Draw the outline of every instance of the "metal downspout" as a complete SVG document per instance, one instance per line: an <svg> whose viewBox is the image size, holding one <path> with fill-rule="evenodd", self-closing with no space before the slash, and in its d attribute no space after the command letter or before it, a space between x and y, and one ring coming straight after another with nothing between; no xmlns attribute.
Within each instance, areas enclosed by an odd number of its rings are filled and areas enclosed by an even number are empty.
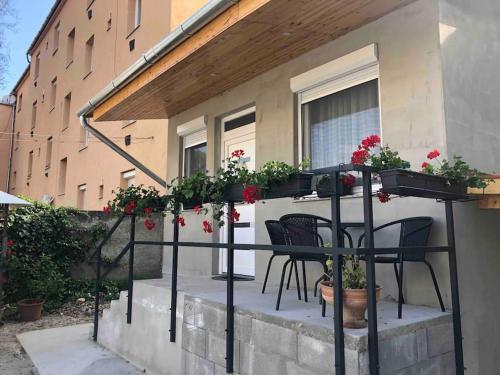
<svg viewBox="0 0 500 375"><path fill-rule="evenodd" d="M88 120L85 116L81 115L80 120L82 127L87 130L98 139L132 164L163 187L166 187L167 185L166 181L164 180L131 155L125 151L115 143L89 124Z"/></svg>
<svg viewBox="0 0 500 375"><path fill-rule="evenodd" d="M15 132L15 127L16 107L16 103L15 101L13 105L12 103L12 108L11 129L11 137L9 151L8 172L6 186L6 192L10 194L11 180L12 167L13 155L14 142Z"/></svg>

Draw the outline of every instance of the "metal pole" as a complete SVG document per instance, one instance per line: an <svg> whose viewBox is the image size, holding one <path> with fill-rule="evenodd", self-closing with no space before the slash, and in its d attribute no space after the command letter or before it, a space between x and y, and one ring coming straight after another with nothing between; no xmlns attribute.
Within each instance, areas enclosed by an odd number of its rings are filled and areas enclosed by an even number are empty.
<svg viewBox="0 0 500 375"><path fill-rule="evenodd" d="M464 375L464 368L462 336L461 317L459 295L459 288L457 267L454 226L454 222L452 201L445 201L447 229L447 239L450 249L448 253L449 261L451 292L453 315L454 341L456 375Z"/></svg>
<svg viewBox="0 0 500 375"><path fill-rule="evenodd" d="M171 296L170 319L170 342L176 342L176 323L177 301L177 280L178 258L178 246L174 244L173 248L172 261L172 269L171 292ZM179 224L177 221L177 216L174 219L174 226L173 241L178 243L179 237Z"/></svg>
<svg viewBox="0 0 500 375"><path fill-rule="evenodd" d="M97 341L98 332L99 312L100 295L101 283L101 260L102 246L99 246L97 249L96 279L95 288L95 298L94 315L93 338L94 341Z"/></svg>
<svg viewBox="0 0 500 375"><path fill-rule="evenodd" d="M133 289L133 282L134 260L134 254L135 228L136 218L135 214L131 214L130 237L129 262L128 284L127 315L127 324L131 324L132 318Z"/></svg>
<svg viewBox="0 0 500 375"><path fill-rule="evenodd" d="M2 206L3 217L4 223L3 221L2 237L1 241L2 249L2 254L0 255L5 255L5 252L7 244L8 237L7 230L7 225L9 210L9 205L5 204L3 205Z"/></svg>
<svg viewBox="0 0 500 375"><path fill-rule="evenodd" d="M367 171L362 171L363 185L364 224L365 244L365 248L367 248L366 263L367 292L368 296L368 341L369 361L370 375L379 375L379 370L378 334L377 319L376 282L374 256L372 252L374 248L373 225L372 187L371 182L371 173Z"/></svg>
<svg viewBox="0 0 500 375"><path fill-rule="evenodd" d="M227 249L227 294L226 339L226 373L233 373L234 345L234 288L234 249ZM227 242L230 244L234 244L234 224L232 220L228 220L228 235ZM234 202L229 202L228 207L228 212L232 212L234 208Z"/></svg>
<svg viewBox="0 0 500 375"><path fill-rule="evenodd" d="M345 375L345 359L344 342L343 319L343 295L342 278L343 256L339 254L333 257L333 269L334 309L334 324L335 346L335 374L341 375ZM334 192L331 197L332 239L334 248L339 248L342 243L341 221L340 210L340 195L338 194L341 182L339 172L335 172L330 175L331 185L336 187Z"/></svg>

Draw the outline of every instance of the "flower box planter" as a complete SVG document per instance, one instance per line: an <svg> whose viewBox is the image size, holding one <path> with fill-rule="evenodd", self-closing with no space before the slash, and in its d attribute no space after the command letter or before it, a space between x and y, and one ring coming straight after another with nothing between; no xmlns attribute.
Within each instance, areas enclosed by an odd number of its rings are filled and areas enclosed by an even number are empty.
<svg viewBox="0 0 500 375"><path fill-rule="evenodd" d="M379 172L382 184L382 190L387 193L404 196L412 196L439 199L458 199L467 197L467 187L465 183L457 183L451 182L446 178L438 176L401 169L393 169Z"/></svg>
<svg viewBox="0 0 500 375"><path fill-rule="evenodd" d="M262 192L262 199L271 199L289 197L298 197L312 194L312 186L311 186L313 174L311 173L301 173L291 177L288 181L277 184L273 184L268 190ZM224 201L229 201L240 202L244 201L243 193L244 185L239 183L235 183L233 184L229 184L226 188L223 197Z"/></svg>
<svg viewBox="0 0 500 375"><path fill-rule="evenodd" d="M316 186L316 193L319 198L329 198L333 195L338 195L342 196L353 195L353 187L346 188L344 184L340 184L340 189L337 193L335 188L329 179L327 180L319 181Z"/></svg>
<svg viewBox="0 0 500 375"><path fill-rule="evenodd" d="M195 208L193 207L200 206L203 204L203 203L201 199L197 197L193 197L193 198L186 200L182 202L183 208L185 210L191 210Z"/></svg>

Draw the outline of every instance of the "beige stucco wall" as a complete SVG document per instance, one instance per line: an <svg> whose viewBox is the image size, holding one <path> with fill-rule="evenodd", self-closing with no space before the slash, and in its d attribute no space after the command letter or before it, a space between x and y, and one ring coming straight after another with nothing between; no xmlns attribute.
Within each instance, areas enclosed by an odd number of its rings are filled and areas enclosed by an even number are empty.
<svg viewBox="0 0 500 375"><path fill-rule="evenodd" d="M16 96L22 95L22 108L17 114L16 131L21 133L20 141L16 147L12 172L17 171L17 183L12 193L25 195L37 199L46 194L55 196L55 204L77 206L78 185L87 184L86 209L101 209L112 196L112 190L121 185L121 172L132 170L133 166L91 136L87 148L81 149L79 141L81 128L76 112L115 77L128 67L169 32L204 3L200 0L187 2L179 0L154 0L142 1L141 25L131 33L128 24L128 2L124 0L94 1L91 6L92 18L88 20L85 0L66 0L53 18L31 53L33 57L29 75L18 87ZM160 176L165 177L167 130L167 120L143 120L124 127L122 122L95 123L96 127ZM85 65L85 43L94 34L94 67L92 73L86 76ZM58 195L59 162L68 157L68 164L65 195ZM67 36L74 27L76 32L73 64L66 66ZM72 93L70 123L69 128L62 131L64 97L70 92ZM49 135L54 138L50 170L45 170L45 164L47 148L46 142ZM136 183L154 186L162 191L160 186L144 174L136 170ZM51 82L57 76L57 91L55 109L49 108ZM30 137L32 104L36 100L38 105L36 130ZM54 53L54 28L58 21L61 26L58 51ZM41 56L40 73L34 87L35 57L39 51ZM27 179L28 155L31 150L34 155L32 177ZM126 147L123 140L126 135L132 135L132 144ZM99 187L104 184L104 197L99 199ZM135 50L129 51L129 42L135 39ZM108 19L112 20L108 31Z"/></svg>
<svg viewBox="0 0 500 375"><path fill-rule="evenodd" d="M13 114L11 105L0 104L0 171L0 190L5 191L7 190L8 165L10 145L10 136L12 124L12 116Z"/></svg>
<svg viewBox="0 0 500 375"><path fill-rule="evenodd" d="M253 104L256 106L256 158L257 166L274 159L291 163L297 160L297 149L294 142L297 122L294 106L294 97L290 89L290 78L371 43L378 43L380 64L380 101L383 141L401 152L402 157L411 161L413 168L418 170L429 149L439 148L445 156L448 148L459 150L458 144L467 142L458 131L452 134L458 140L448 144L443 97L443 83L438 4L436 0L419 0L380 19L230 90L170 119L168 141L167 174L170 179L179 174L179 139L176 133L176 126L205 114L208 120L208 167L212 172L219 162L219 120L222 115ZM481 295L495 294L494 285L499 284L495 266L500 260L495 234L500 222L499 217L493 212L481 211L472 203L456 203L455 207L457 235L457 246L465 339L466 364L478 369L478 363L494 353L489 348L479 355L477 327L486 333L497 320L482 310L496 312L500 307L499 299L478 300L475 290L488 286ZM434 217L436 221L430 241L435 244L446 244L444 205L430 200L401 198L384 205L374 200L374 216L377 224L404 217L425 215ZM329 203L325 201L296 202L288 198L256 204L256 242L269 243L263 220L279 218L283 214L293 212L308 212L330 217ZM405 268L405 295L409 303L439 306L427 268L421 264L408 264ZM181 251L179 263L181 273L209 274L218 272L218 250L186 249ZM450 307L450 288L447 255L429 254L427 259L434 265L446 306ZM211 238L200 231L199 218L186 212L188 227L181 229L181 239L210 241L219 239L217 233ZM392 266L379 265L377 269L377 282L384 286L384 294L398 296ZM344 198L342 204L343 221L358 221L362 219L362 203L360 198ZM256 255L256 279L263 280L269 255L259 251ZM474 163L481 155L481 146L475 143L475 149L467 148L467 157ZM276 283L280 272L279 261L275 261L271 275L271 282ZM164 258L164 272L169 272L171 256L168 250ZM319 270L309 269L309 285L320 275ZM480 166L491 169L499 165L481 163ZM167 224L166 235L171 236L171 228ZM499 347L496 338L493 347ZM481 319L488 316L488 323ZM498 126L494 132L498 137ZM294 294L284 298L295 298Z"/></svg>

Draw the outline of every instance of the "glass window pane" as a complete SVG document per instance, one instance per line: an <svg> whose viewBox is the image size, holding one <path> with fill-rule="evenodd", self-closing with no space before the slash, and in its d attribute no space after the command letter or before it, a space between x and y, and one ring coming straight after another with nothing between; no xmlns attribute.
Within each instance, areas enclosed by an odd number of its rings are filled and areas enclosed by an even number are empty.
<svg viewBox="0 0 500 375"><path fill-rule="evenodd" d="M378 79L367 82L307 103L303 105L304 141L304 154L310 158L312 169L321 168L350 162L352 152L364 137L373 134L380 134L380 124L378 90Z"/></svg>
<svg viewBox="0 0 500 375"><path fill-rule="evenodd" d="M191 176L194 172L199 171L206 172L206 143L202 143L197 145L189 147L185 149L184 166L184 175L187 177Z"/></svg>

